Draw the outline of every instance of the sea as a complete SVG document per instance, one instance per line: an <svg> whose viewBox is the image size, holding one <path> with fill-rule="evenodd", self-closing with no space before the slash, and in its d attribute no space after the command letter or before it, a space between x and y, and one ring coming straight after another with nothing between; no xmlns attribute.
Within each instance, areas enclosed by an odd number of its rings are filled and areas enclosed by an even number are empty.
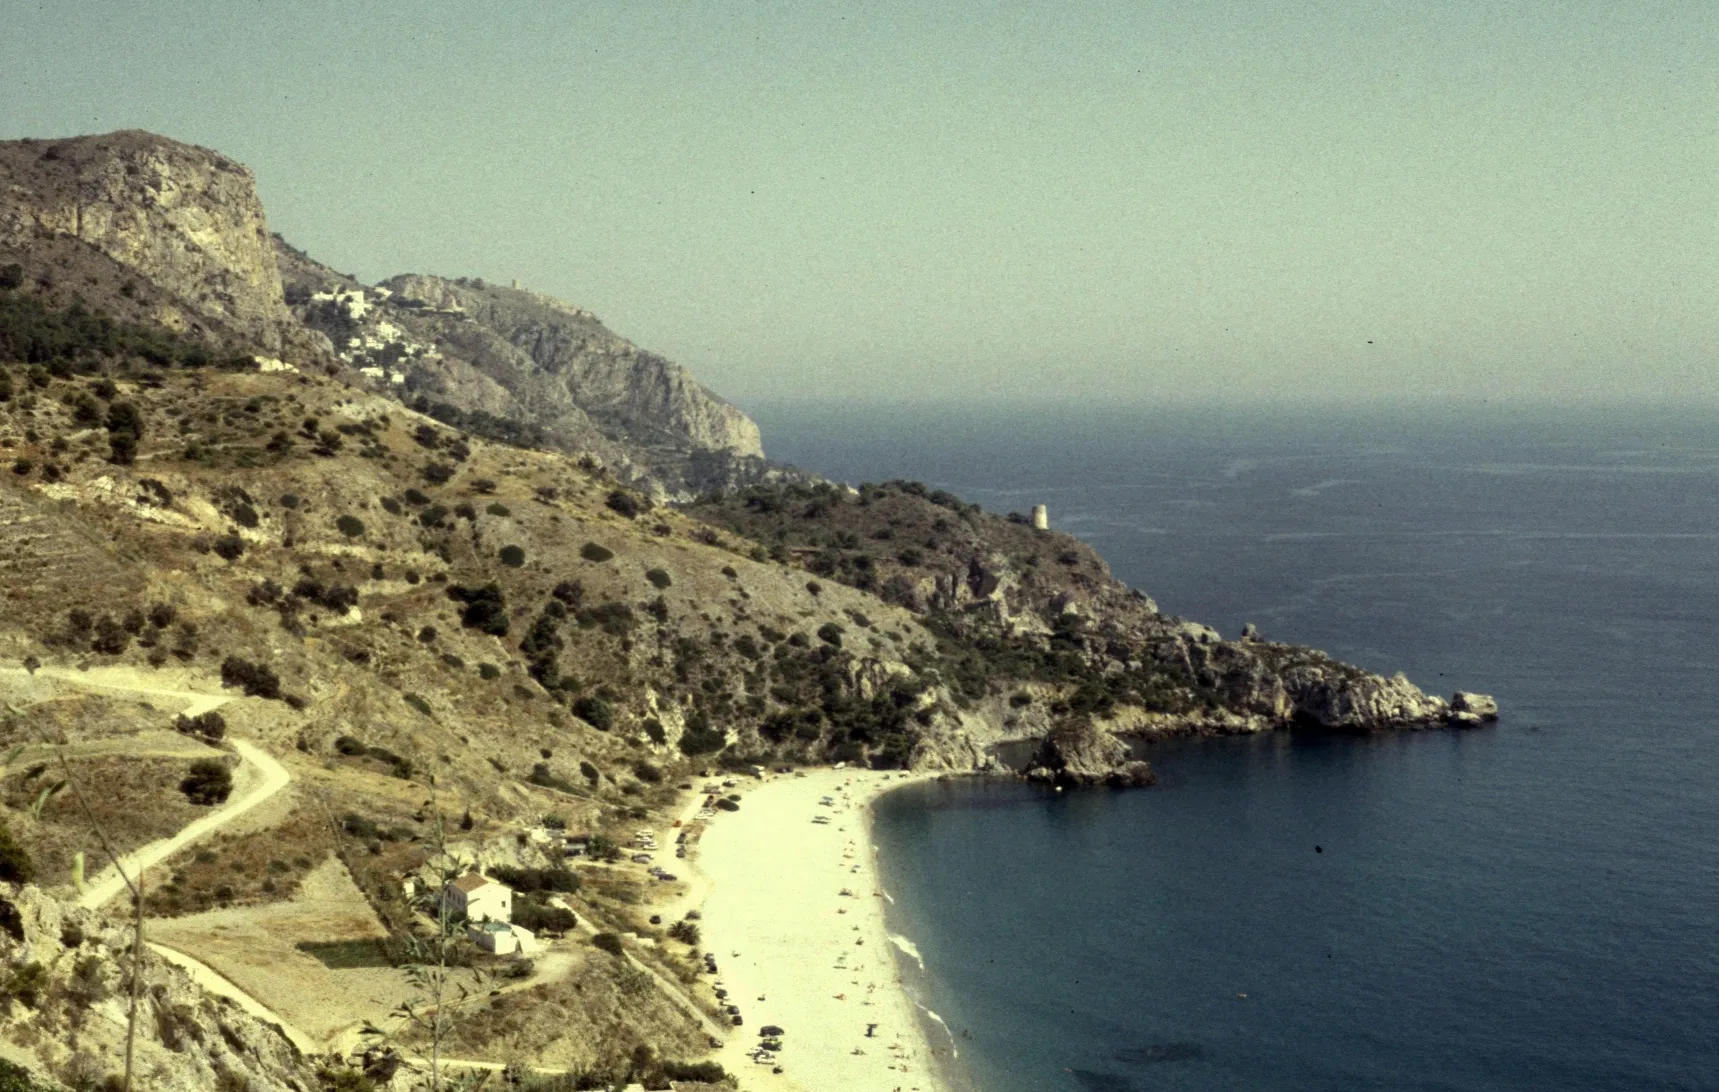
<svg viewBox="0 0 1719 1092"><path fill-rule="evenodd" d="M1313 645L1377 673L1403 672L1428 691L1493 693L1504 714L1486 729L1339 737L1292 734L1159 744L1149 754L1162 779L1152 790L1057 793L1012 782L928 783L884 796L873 830L896 930L924 962L908 979L920 1002L944 1022L957 1073L985 1092L1176 1090L1423 1090L1440 1092L1719 1089L1719 419L1696 410L1454 406L1346 411L801 405L757 407L770 454L842 481L920 480L1002 513L1047 504L1052 525L1097 547L1121 580L1150 594L1164 612L1209 623L1230 637L1251 621L1266 639Z"/></svg>

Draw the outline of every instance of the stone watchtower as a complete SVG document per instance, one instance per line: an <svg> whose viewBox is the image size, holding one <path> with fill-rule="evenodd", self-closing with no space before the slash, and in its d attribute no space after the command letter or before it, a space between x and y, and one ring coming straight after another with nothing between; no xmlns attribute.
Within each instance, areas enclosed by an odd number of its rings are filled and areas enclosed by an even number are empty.
<svg viewBox="0 0 1719 1092"><path fill-rule="evenodd" d="M1042 504L1033 505L1031 516L1031 524L1034 529L1043 530L1049 530L1047 505Z"/></svg>

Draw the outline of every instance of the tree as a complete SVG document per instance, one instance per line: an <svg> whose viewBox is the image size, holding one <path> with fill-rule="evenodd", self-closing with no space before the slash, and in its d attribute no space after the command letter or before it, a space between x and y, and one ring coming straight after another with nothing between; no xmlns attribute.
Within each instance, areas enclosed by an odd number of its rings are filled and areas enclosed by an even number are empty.
<svg viewBox="0 0 1719 1092"><path fill-rule="evenodd" d="M180 787L193 804L208 806L225 802L230 795L233 786L231 774L225 764L214 760L198 760L192 764Z"/></svg>
<svg viewBox="0 0 1719 1092"><path fill-rule="evenodd" d="M133 403L126 401L116 401L109 406L106 422L110 445L110 461L118 465L130 465L135 462L137 447L144 433L144 423L142 414Z"/></svg>

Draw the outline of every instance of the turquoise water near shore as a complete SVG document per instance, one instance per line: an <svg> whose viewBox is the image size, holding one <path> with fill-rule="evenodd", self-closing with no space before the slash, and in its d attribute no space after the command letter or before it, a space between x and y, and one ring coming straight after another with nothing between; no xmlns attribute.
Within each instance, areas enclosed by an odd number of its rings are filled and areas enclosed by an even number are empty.
<svg viewBox="0 0 1719 1092"><path fill-rule="evenodd" d="M1228 636L1252 620L1271 638L1313 644L1375 671L1403 671L1429 690L1494 692L1506 711L1496 728L1354 739L1289 736L1170 743L1153 749L1163 785L1141 793L1050 794L1019 784L933 784L895 792L878 803L875 831L897 921L925 956L924 997L952 1026L976 1085L1005 1092L1045 1089L1710 1089L1719 1086L1719 518L1719 422L1696 414L1466 411L1439 415L1021 414L998 411L766 407L758 413L771 454L848 481L918 478L1000 511L1049 503L1053 524L1097 545L1121 578L1153 595L1163 610L1212 623Z"/></svg>

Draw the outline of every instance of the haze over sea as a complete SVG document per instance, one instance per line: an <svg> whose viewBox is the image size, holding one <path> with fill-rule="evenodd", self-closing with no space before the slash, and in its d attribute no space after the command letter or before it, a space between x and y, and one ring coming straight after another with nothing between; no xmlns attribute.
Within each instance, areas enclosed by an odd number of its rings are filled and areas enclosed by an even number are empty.
<svg viewBox="0 0 1719 1092"><path fill-rule="evenodd" d="M1403 671L1429 691L1477 690L1497 695L1505 716L1491 729L1351 738L1269 737L1159 745L1150 755L1163 780L1156 790L1055 795L1019 784L929 784L885 797L875 827L897 927L925 956L924 1000L957 1031L963 1064L980 1089L1516 1090L1719 1088L1719 439L1714 413L1463 410L1322 415L1228 411L1071 413L799 407L756 410L771 454L846 481L918 478L1001 512L1048 503L1053 524L1097 546L1122 580L1151 594L1163 610L1209 623L1231 637L1249 620L1269 639L1309 644L1377 672Z"/></svg>

